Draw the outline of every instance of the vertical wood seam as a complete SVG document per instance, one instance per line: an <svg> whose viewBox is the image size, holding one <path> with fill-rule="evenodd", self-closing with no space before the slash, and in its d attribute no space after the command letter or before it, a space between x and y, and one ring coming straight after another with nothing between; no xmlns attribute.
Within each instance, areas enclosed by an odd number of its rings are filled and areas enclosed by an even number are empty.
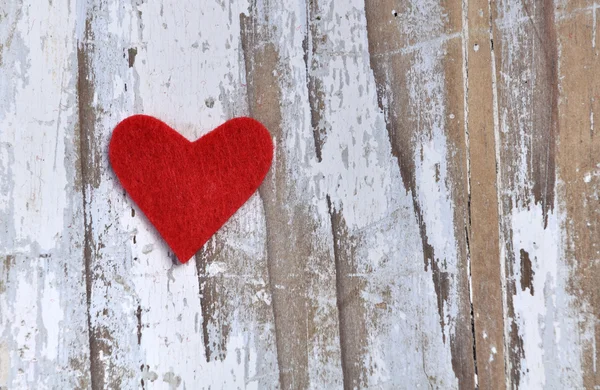
<svg viewBox="0 0 600 390"><path fill-rule="evenodd" d="M508 352L510 339L509 330L509 320L506 315L508 312L507 290L506 283L506 262L504 240L504 233L502 227L502 220L504 212L500 190L501 188L501 166L499 116L498 100L496 60L493 41L494 36L493 21L492 0L488 0L489 26L489 33L491 57L492 91L493 124L494 132L496 176L496 195L497 201L498 223L499 256L500 268L500 278L502 298L503 320L503 333L504 337L503 348L504 366L505 388L510 389L512 384L510 376L511 368L510 356Z"/></svg>
<svg viewBox="0 0 600 390"><path fill-rule="evenodd" d="M474 380L475 388L479 388L477 360L477 350L475 318L473 299L472 270L470 241L471 229L471 175L470 152L469 123L469 112L468 95L469 91L468 84L468 61L469 31L468 16L469 0L462 0L462 33L463 73L463 100L464 112L463 116L464 120L465 145L467 181L467 218L465 230L466 244L466 253L468 277L468 282L470 310L471 330L473 341L473 358Z"/></svg>
<svg viewBox="0 0 600 390"><path fill-rule="evenodd" d="M90 183L91 177L89 155L90 151L89 139L93 134L95 117L91 106L93 102L93 84L89 79L89 63L88 42L92 22L85 11L85 26L82 41L77 42L77 87L80 159L82 202L84 225L83 257L86 283L87 325L90 356L90 385L92 390L98 390L104 387L102 376L102 367L100 362L98 344L91 323L91 315L90 311L92 294L92 255L93 239L92 224L89 214L88 195L87 187Z"/></svg>
<svg viewBox="0 0 600 390"><path fill-rule="evenodd" d="M340 258L339 249L337 245L338 240L339 240L337 232L338 227L334 216L334 212L332 208L331 200L329 195L326 196L328 209L330 217L333 241L333 247L336 276L336 297L338 312L339 339L340 347L341 359L342 377L343 381L342 385L344 389L348 389L349 384L348 377L348 368L345 363L346 359L345 336L344 328L342 320L342 308L341 291Z"/></svg>

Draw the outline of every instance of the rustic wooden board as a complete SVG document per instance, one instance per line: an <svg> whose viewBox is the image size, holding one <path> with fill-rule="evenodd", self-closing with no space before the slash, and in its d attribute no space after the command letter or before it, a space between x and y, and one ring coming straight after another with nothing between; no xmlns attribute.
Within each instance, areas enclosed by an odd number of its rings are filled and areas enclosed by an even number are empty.
<svg viewBox="0 0 600 390"><path fill-rule="evenodd" d="M0 389L27 388L280 388L284 389L363 388L599 388L600 253L600 144L593 124L599 97L597 35L600 6L591 1L379 0L231 0L162 2L102 0L47 1L9 0L0 4L0 329ZM181 265L119 184L108 163L107 148L113 127L134 112L155 115L194 140L229 118L248 115L261 120L271 132L276 146L274 164L261 188L188 264Z"/></svg>
<svg viewBox="0 0 600 390"><path fill-rule="evenodd" d="M77 54L75 0L52 4L27 1L2 3L0 9L0 140L0 309L0 388L85 388L89 383L89 349L86 307L86 281L82 256L84 238L81 185L77 93Z"/></svg>
<svg viewBox="0 0 600 390"><path fill-rule="evenodd" d="M498 163L496 138L497 134L497 100L495 92L496 82L494 68L495 52L493 48L491 5L488 1L470 0L468 5L463 36L467 98L466 144L468 156L469 220L469 238L472 308L477 377L480 388L502 388L505 376L504 323L505 301L504 268L501 260L503 255L500 251L499 217L502 213L498 200L498 186L496 170Z"/></svg>
<svg viewBox="0 0 600 390"><path fill-rule="evenodd" d="M597 251L592 250L600 238L597 234L598 214L598 189L596 181L591 181L600 160L593 124L596 81L592 75L597 66L597 52L595 48L596 8L593 4L561 4L504 1L497 3L492 11L495 21L493 28L497 96L496 141L498 168L498 192L500 219L501 258L505 268L505 331L507 384L511 387L593 388L600 383L595 362L600 355L596 348L598 313L597 291L589 282L598 280Z"/></svg>

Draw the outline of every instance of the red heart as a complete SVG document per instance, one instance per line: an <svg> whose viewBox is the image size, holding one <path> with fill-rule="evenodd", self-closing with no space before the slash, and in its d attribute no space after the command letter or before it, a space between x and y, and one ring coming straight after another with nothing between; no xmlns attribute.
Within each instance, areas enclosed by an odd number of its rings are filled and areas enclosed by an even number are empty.
<svg viewBox="0 0 600 390"><path fill-rule="evenodd" d="M273 143L268 130L256 120L249 118L236 118L228 121L194 142L189 141L163 122L150 116L134 115L120 122L113 132L109 148L109 157L111 164L123 187L155 227L182 263L187 262L226 221L242 206L257 189L265 177L273 158Z"/></svg>

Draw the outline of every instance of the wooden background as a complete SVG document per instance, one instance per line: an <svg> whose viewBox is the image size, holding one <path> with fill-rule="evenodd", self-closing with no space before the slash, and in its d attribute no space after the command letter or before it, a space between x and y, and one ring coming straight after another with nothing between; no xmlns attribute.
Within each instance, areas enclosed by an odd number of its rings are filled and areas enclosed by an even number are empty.
<svg viewBox="0 0 600 390"><path fill-rule="evenodd" d="M599 389L600 382L600 138L594 125L600 96L600 5L591 1L541 0L205 0L2 0L0 10L0 389L35 389L331 389L455 389ZM107 162L107 145L113 128L122 118L137 113L154 114L193 140L232 116L250 115L265 123L276 142L276 158L264 185L192 260L182 267L119 185Z"/></svg>

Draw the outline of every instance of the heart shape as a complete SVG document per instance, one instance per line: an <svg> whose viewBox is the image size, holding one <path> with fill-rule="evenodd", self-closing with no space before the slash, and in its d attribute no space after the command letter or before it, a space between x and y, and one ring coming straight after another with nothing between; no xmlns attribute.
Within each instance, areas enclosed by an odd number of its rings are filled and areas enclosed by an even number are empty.
<svg viewBox="0 0 600 390"><path fill-rule="evenodd" d="M158 231L182 263L187 262L208 240L251 196L257 190L267 173L273 159L273 142L267 129L256 120L246 117L231 119L194 142L189 141L169 126L156 118L144 115L134 115L120 122L113 131L109 147L109 158L113 169L126 191Z"/></svg>

